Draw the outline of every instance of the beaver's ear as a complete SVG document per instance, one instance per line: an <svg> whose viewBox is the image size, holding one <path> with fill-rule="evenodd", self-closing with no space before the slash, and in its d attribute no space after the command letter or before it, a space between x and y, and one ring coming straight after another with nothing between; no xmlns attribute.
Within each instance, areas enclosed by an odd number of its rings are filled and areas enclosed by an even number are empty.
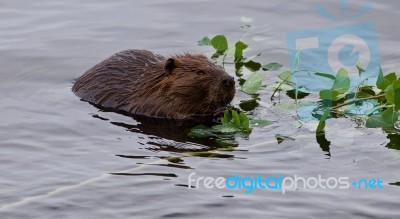
<svg viewBox="0 0 400 219"><path fill-rule="evenodd" d="M164 69L167 75L171 75L173 70L174 70L175 67L176 69L176 64L177 64L175 59L174 58L170 58L166 60L164 67Z"/></svg>

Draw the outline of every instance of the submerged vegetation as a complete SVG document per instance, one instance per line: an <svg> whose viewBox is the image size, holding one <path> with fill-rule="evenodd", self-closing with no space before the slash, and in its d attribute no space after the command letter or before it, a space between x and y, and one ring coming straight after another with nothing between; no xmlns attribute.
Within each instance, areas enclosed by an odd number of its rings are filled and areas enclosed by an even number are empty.
<svg viewBox="0 0 400 219"><path fill-rule="evenodd" d="M269 101L274 101L278 93L285 92L286 96L293 99L293 105L284 107L297 110L305 105L312 106L310 114L319 123L315 131L318 142L328 142L325 138L325 131L326 121L332 118L351 117L363 122L363 126L367 128L381 128L389 134L398 133L400 128L400 80L395 73L384 74L380 67L375 78L366 78L356 85L352 85L352 79L346 69L341 69L335 74L306 70L298 70L301 53L300 49L295 56L292 71L283 71L278 75L279 81L271 84L266 84L262 72L267 71L277 71L283 67L278 62L262 63L256 61L261 59L261 52L247 58L244 51L250 46L241 40L239 40L230 46L225 35L216 35L210 38L206 36L199 41L198 45L211 47L214 51L211 57L217 63L223 66L230 64L235 66L235 74L239 83L241 91L249 95L249 99L241 100L239 106L242 112L234 110L227 110L219 124L212 127L200 126L194 127L189 134L192 137L220 137L229 134L240 134L248 137L253 127L263 127L273 123L267 120L252 120L243 112L251 112L259 105L261 88L273 91ZM319 83L319 80L329 80L331 85L313 93L305 85L297 84L296 75L301 72L316 77L315 83ZM356 67L360 76L366 71L359 62ZM277 136L278 142L292 138ZM365 83L371 79L375 83ZM252 28L249 24L243 28ZM309 94L314 97L308 99Z"/></svg>

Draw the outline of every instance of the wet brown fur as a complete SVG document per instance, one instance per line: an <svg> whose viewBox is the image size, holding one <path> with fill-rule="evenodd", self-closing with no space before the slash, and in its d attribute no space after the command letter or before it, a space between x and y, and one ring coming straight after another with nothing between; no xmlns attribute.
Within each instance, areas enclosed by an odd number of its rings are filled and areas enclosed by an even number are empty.
<svg viewBox="0 0 400 219"><path fill-rule="evenodd" d="M156 117L179 119L184 119L192 116L213 114L231 102L235 93L234 80L219 66L213 63L203 55L195 54L176 55L168 59L164 57L145 50L124 50L112 56L91 68L77 80L72 89L81 99L104 108L135 114Z"/></svg>

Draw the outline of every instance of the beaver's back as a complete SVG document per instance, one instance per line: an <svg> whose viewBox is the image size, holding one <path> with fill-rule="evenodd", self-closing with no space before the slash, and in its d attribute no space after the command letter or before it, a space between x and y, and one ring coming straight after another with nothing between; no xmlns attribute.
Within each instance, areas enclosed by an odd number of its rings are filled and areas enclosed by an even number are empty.
<svg viewBox="0 0 400 219"><path fill-rule="evenodd" d="M133 97L131 96L140 96L141 91L136 89L148 81L152 81L152 79L158 77L157 73L158 71L149 71L149 69L158 68L159 64L166 60L163 56L144 50L125 50L117 53L93 67L86 72L77 80L72 89L81 99L105 108L121 109L129 112L128 106L130 102L126 102Z"/></svg>

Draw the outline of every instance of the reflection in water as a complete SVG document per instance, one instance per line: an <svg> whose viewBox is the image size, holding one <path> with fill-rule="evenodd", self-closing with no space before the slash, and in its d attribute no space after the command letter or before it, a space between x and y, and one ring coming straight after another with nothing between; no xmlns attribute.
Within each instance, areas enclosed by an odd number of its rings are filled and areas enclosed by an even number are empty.
<svg viewBox="0 0 400 219"><path fill-rule="evenodd" d="M169 161L170 163L181 164L183 163L183 158L188 156L220 158L232 159L235 155L219 153L219 150L231 151L239 145L235 144L226 145L226 142L222 143L217 139L213 137L205 138L193 138L188 136L187 134L195 124L190 122L186 122L166 119L152 118L134 115L127 115L124 113L120 113L133 118L137 124L129 124L122 122L114 122L107 118L95 114L91 117L104 121L108 121L115 126L121 127L130 132L144 135L149 141L145 144L152 146L145 149L156 152L159 151L163 151L178 154L181 156L173 156L169 157L161 156L157 158ZM115 155L123 158L136 159L150 158L145 156L125 155ZM192 168L187 166L175 165L175 166L171 164L170 167L185 168ZM100 109L104 111L108 110Z"/></svg>
<svg viewBox="0 0 400 219"><path fill-rule="evenodd" d="M172 173L109 173L112 175L130 176L154 176L171 177L177 177L177 175Z"/></svg>
<svg viewBox="0 0 400 219"><path fill-rule="evenodd" d="M389 143L385 146L388 148L393 149L400 150L400 134L388 134L387 137L389 139Z"/></svg>
<svg viewBox="0 0 400 219"><path fill-rule="evenodd" d="M328 155L326 156L331 157L330 148L330 146L331 142L326 139L325 133L320 133L322 134L317 134L316 136L316 140L319 145L320 145L321 149L325 152L328 152L324 155Z"/></svg>

